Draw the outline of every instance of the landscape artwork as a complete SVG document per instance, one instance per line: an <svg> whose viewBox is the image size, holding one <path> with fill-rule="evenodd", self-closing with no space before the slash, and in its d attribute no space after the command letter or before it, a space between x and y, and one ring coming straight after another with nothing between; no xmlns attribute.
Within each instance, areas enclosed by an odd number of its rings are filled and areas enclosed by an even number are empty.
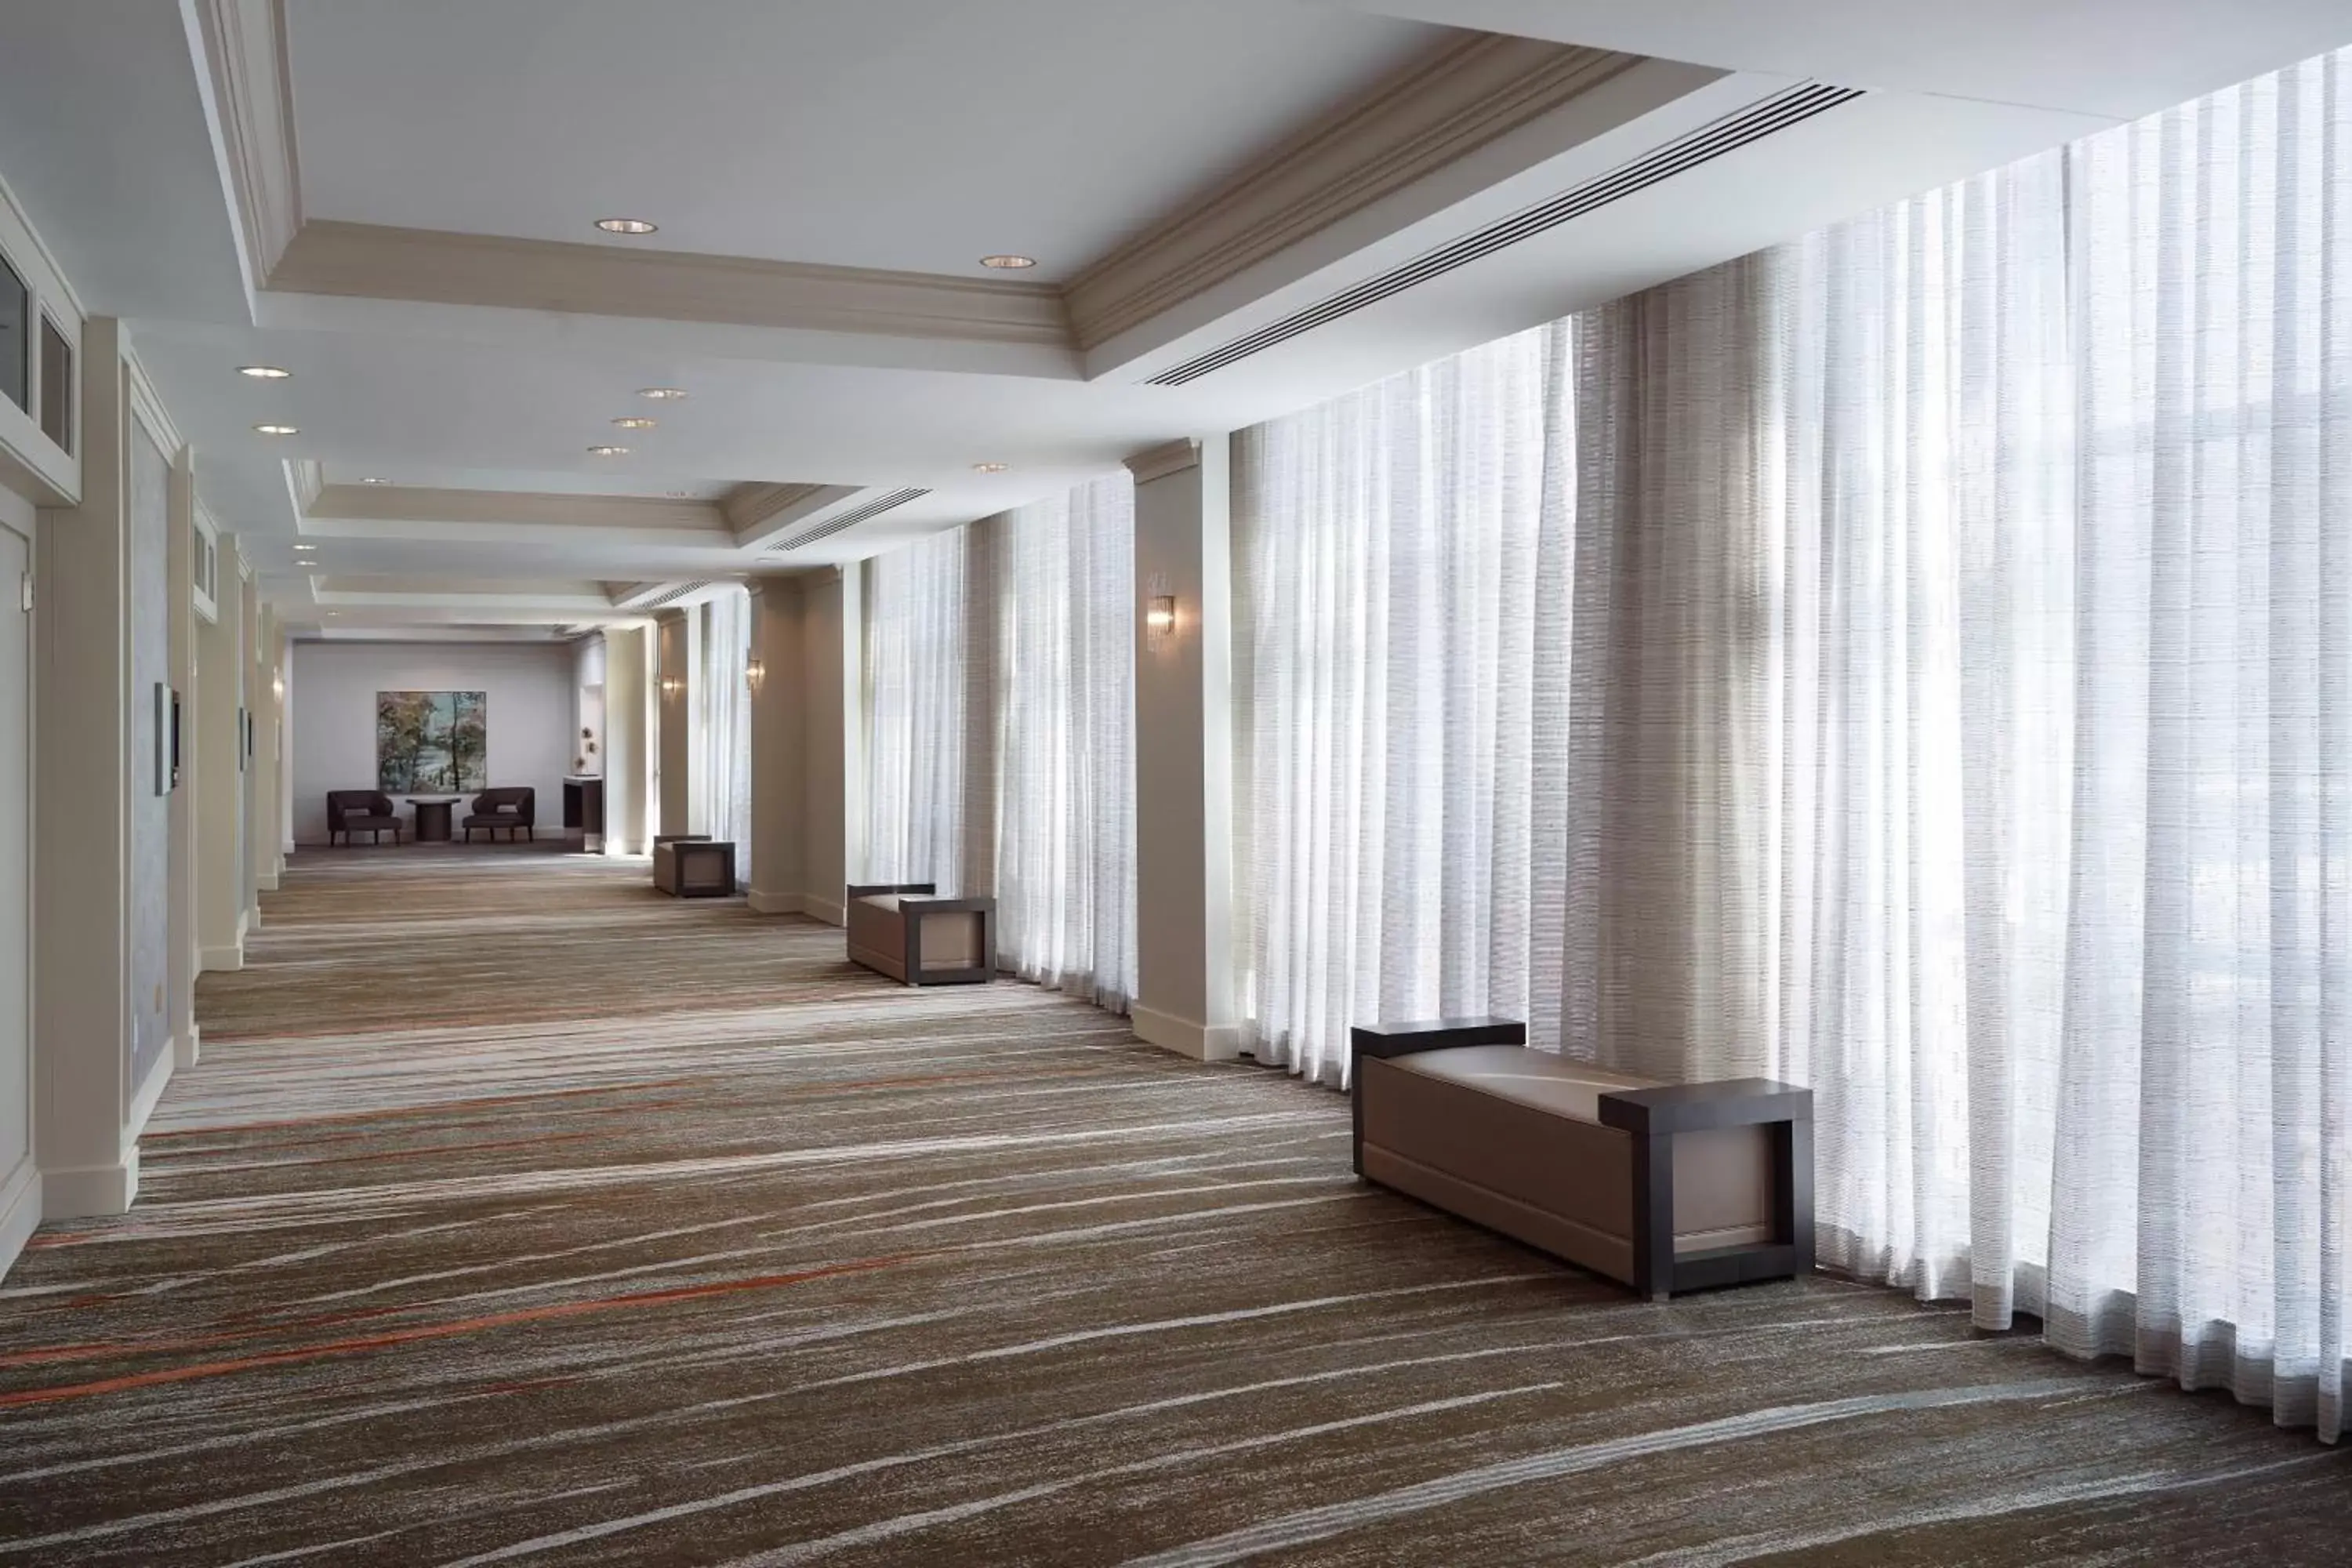
<svg viewBox="0 0 2352 1568"><path fill-rule="evenodd" d="M479 691L380 691L376 697L376 731L380 789L387 794L462 795L487 788L486 695Z"/></svg>

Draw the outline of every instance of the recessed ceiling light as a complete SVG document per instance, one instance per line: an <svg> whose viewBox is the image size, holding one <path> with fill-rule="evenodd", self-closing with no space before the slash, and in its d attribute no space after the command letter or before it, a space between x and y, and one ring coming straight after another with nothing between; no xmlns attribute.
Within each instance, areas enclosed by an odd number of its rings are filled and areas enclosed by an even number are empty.
<svg viewBox="0 0 2352 1568"><path fill-rule="evenodd" d="M380 477L362 477L360 482L365 485L375 486L390 485L394 482L387 478Z"/></svg>
<svg viewBox="0 0 2352 1568"><path fill-rule="evenodd" d="M1028 269L1038 265L1034 258L1016 254L999 254L982 257L980 265L992 269L1010 270Z"/></svg>
<svg viewBox="0 0 2352 1568"><path fill-rule="evenodd" d="M281 437L290 437L299 433L299 427L287 425L272 424L257 424L252 427L256 432L266 436Z"/></svg>
<svg viewBox="0 0 2352 1568"><path fill-rule="evenodd" d="M1001 473L1009 470L1010 465L1003 462L982 462L972 465L974 472L985 474Z"/></svg>
<svg viewBox="0 0 2352 1568"><path fill-rule="evenodd" d="M598 229L614 234L632 236L648 235L657 231L658 225L646 220L623 217L609 217L596 220L595 226Z"/></svg>
<svg viewBox="0 0 2352 1568"><path fill-rule="evenodd" d="M586 449L589 455L603 457L614 457L627 455L630 449L626 446L608 445L593 445Z"/></svg>
<svg viewBox="0 0 2352 1568"><path fill-rule="evenodd" d="M641 388L636 395L649 400L665 401L684 400L688 395L684 389L667 386Z"/></svg>
<svg viewBox="0 0 2352 1568"><path fill-rule="evenodd" d="M643 416L625 416L614 418L611 422L617 426L629 429L649 429L655 427L657 422L654 418Z"/></svg>
<svg viewBox="0 0 2352 1568"><path fill-rule="evenodd" d="M670 499L690 499L691 491L680 489L674 489L666 492Z"/></svg>
<svg viewBox="0 0 2352 1568"><path fill-rule="evenodd" d="M257 379L278 380L289 378L293 373L283 368L268 365L255 364L237 367L240 374Z"/></svg>

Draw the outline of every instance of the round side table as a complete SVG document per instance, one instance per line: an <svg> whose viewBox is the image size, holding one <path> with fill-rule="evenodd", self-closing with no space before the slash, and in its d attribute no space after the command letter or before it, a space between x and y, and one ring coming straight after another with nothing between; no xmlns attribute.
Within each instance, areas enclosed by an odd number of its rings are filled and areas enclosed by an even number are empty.
<svg viewBox="0 0 2352 1568"><path fill-rule="evenodd" d="M415 841L448 843L452 837L453 807L460 796L418 797L405 797L415 809Z"/></svg>

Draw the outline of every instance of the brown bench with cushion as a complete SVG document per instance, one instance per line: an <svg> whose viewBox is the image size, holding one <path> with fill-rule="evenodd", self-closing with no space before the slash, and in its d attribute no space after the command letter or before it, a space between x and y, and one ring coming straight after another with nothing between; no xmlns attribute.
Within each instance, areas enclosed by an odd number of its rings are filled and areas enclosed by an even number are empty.
<svg viewBox="0 0 2352 1568"><path fill-rule="evenodd" d="M348 847L352 831L370 831L373 842L379 842L382 832L388 830L394 834L396 846L401 842L403 825L389 796L381 792L370 790L341 790L327 793L327 815L331 846L340 833Z"/></svg>
<svg viewBox="0 0 2352 1568"><path fill-rule="evenodd" d="M495 842L499 830L506 830L510 837L518 831L534 840L535 790L529 786L500 786L485 790L472 801L470 813L461 823L467 843L477 829L488 830Z"/></svg>
<svg viewBox="0 0 2352 1568"><path fill-rule="evenodd" d="M737 891L735 875L736 847L730 841L714 841L706 835L657 836L652 856L653 885L659 890L678 898L730 897Z"/></svg>
<svg viewBox="0 0 2352 1568"><path fill-rule="evenodd" d="M885 885L850 885L845 891L848 956L856 963L909 984L971 984L991 982L995 971L995 901L992 899L938 899L935 883Z"/></svg>
<svg viewBox="0 0 2352 1568"><path fill-rule="evenodd" d="M1360 1026L1352 1031L1355 1170L1361 1175L1620 1281L1657 1300L1682 1290L1803 1275L1813 1268L1811 1092L1763 1079L1668 1086L1528 1048L1523 1023L1488 1018Z"/></svg>

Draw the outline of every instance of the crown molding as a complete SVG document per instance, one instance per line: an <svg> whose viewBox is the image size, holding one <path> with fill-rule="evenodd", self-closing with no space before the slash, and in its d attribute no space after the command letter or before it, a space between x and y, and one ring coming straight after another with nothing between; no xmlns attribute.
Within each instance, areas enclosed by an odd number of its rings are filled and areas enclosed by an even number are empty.
<svg viewBox="0 0 2352 1568"><path fill-rule="evenodd" d="M561 527L662 530L701 532L726 531L728 523L718 507L709 502L644 497L406 487L328 485L320 489L305 514L309 519L356 521L513 524Z"/></svg>
<svg viewBox="0 0 2352 1568"><path fill-rule="evenodd" d="M1194 438L1185 437L1166 442L1130 456L1123 460L1138 486L1198 467L1201 460L1201 442Z"/></svg>
<svg viewBox="0 0 2352 1568"><path fill-rule="evenodd" d="M285 0L195 0L193 24L210 100L215 150L232 201L248 286L259 289L303 226Z"/></svg>
<svg viewBox="0 0 2352 1568"><path fill-rule="evenodd" d="M268 279L272 292L391 300L606 316L929 339L1070 347L1068 323L1058 289L1046 285L430 230L315 219L300 227Z"/></svg>
<svg viewBox="0 0 2352 1568"><path fill-rule="evenodd" d="M1088 351L1283 252L1534 121L1642 61L1643 57L1515 37L1478 33L1447 43L1276 147L1204 198L1178 210L1085 269L1065 290L1068 312L1079 349Z"/></svg>

